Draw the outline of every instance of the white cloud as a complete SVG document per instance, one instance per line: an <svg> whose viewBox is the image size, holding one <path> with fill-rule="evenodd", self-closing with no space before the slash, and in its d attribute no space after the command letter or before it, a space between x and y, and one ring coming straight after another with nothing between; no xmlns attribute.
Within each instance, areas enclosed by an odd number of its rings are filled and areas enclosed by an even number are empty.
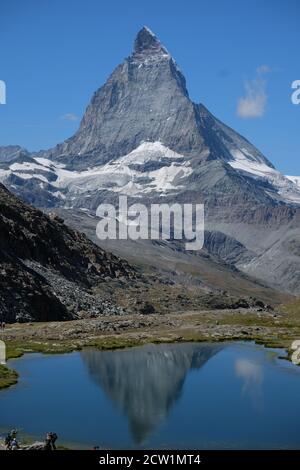
<svg viewBox="0 0 300 470"><path fill-rule="evenodd" d="M257 74L260 75L266 74L270 72L271 72L271 68L268 65L264 64L260 66L256 69Z"/></svg>
<svg viewBox="0 0 300 470"><path fill-rule="evenodd" d="M256 75L254 79L245 82L245 96L240 98L237 105L237 113L239 117L246 118L256 118L261 117L265 114L267 102L266 85L266 81L264 76L271 71L270 67L267 65L260 65L256 70Z"/></svg>
<svg viewBox="0 0 300 470"><path fill-rule="evenodd" d="M61 116L62 121L63 120L70 121L78 121L79 117L76 115L72 113L66 113L65 115Z"/></svg>

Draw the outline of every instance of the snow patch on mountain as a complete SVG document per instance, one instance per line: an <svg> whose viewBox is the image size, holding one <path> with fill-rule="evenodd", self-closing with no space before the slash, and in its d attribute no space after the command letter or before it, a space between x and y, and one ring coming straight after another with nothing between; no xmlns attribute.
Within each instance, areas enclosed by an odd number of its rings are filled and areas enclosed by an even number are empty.
<svg viewBox="0 0 300 470"><path fill-rule="evenodd" d="M193 172L191 162L183 155L172 150L159 141L153 142L141 142L138 147L129 153L105 164L81 171L67 169L64 164L44 158L32 156L31 161L26 160L22 163L14 162L4 169L0 169L0 181L4 182L9 176L13 175L25 180L35 178L49 186L44 188L49 190L54 197L62 200L71 199L79 195L83 195L91 191L105 190L130 196L141 197L147 194L158 193L162 196L172 193L174 194L185 187L186 180ZM272 166L268 166L268 161L256 154L252 155L246 147L236 147L229 149L232 160L228 161L229 165L237 171L245 175L267 184L264 190L274 198L300 204L300 177L284 176Z"/></svg>
<svg viewBox="0 0 300 470"><path fill-rule="evenodd" d="M294 176L286 175L286 179L287 178L295 184L300 187L300 176Z"/></svg>
<svg viewBox="0 0 300 470"><path fill-rule="evenodd" d="M239 149L232 149L230 152L233 159L228 162L230 166L238 171L256 179L267 182L273 187L278 194L280 198L286 201L299 204L300 202L300 178L294 177L288 177L283 175L277 170L255 156L251 155L245 148ZM272 191L265 190L272 196L274 196Z"/></svg>
<svg viewBox="0 0 300 470"><path fill-rule="evenodd" d="M105 190L130 196L141 197L146 194L157 193L163 196L171 193L175 194L185 187L187 178L193 173L193 168L189 159L185 156L172 150L159 141L151 142L141 142L138 147L129 153L105 164L81 171L67 169L64 164L44 158L32 156L30 161L26 160L22 163L14 162L5 168L0 169L0 181L5 182L6 179L12 175L24 180L36 179L46 184L43 189L50 191L55 198L66 200L89 193L90 191ZM247 147L236 147L229 149L232 159L227 163L236 171L263 183L265 192L275 199L300 204L300 177L284 176L271 165L264 157L260 158L259 154L252 154Z"/></svg>
<svg viewBox="0 0 300 470"><path fill-rule="evenodd" d="M72 172L62 169L57 170L58 179L55 183L56 186L63 187L67 187L70 192L80 193L88 190L107 189L115 192L133 196L137 196L154 191L161 193L165 193L172 190L176 190L181 186L181 180L191 174L193 170L190 166L189 162L183 160L184 156L177 153L166 147L161 142L143 142L139 147L128 154L106 164L105 165L81 172ZM159 163L159 168L150 168L154 165ZM180 163L176 161L180 159Z"/></svg>
<svg viewBox="0 0 300 470"><path fill-rule="evenodd" d="M65 199L65 196L61 190L67 189L71 196L75 194L81 194L91 191L108 189L112 191L130 196L141 196L146 193L157 192L163 195L171 191L175 191L182 187L183 180L193 172L189 162L185 160L184 156L170 149L159 142L142 142L137 148L128 154L106 164L82 171L73 171L66 169L65 165L45 158L33 157L31 162L15 163L11 164L8 169L0 169L0 180L3 181L12 174L24 180L35 178L49 184L55 197Z"/></svg>
<svg viewBox="0 0 300 470"><path fill-rule="evenodd" d="M149 161L155 161L163 159L161 158L176 159L182 159L184 156L176 152L163 145L162 143L157 141L158 142L143 142L134 150L127 155L119 158L118 161L122 163L130 163L141 164L145 163Z"/></svg>
<svg viewBox="0 0 300 470"><path fill-rule="evenodd" d="M46 158L38 157L34 157L34 160L40 165L51 169L52 168L65 168L65 164L64 164L57 162L54 163L53 161Z"/></svg>
<svg viewBox="0 0 300 470"><path fill-rule="evenodd" d="M268 173L274 171L274 169L256 157L253 157L246 149L242 148L241 150L237 149L234 149L230 152L233 158L229 163L233 168L247 172L257 176L264 176Z"/></svg>

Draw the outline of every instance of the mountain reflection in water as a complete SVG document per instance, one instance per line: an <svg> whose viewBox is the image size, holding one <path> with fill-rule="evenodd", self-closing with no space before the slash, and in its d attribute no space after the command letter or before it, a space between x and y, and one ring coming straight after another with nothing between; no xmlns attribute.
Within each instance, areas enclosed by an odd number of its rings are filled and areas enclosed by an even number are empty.
<svg viewBox="0 0 300 470"><path fill-rule="evenodd" d="M102 352L91 350L85 350L81 352L82 358L92 378L118 406L128 418L131 432L136 443L141 444L166 417L180 396L186 376L191 369L200 369L213 356L222 349L222 345L200 344L188 343L184 344L152 345L120 351L110 351Z"/></svg>

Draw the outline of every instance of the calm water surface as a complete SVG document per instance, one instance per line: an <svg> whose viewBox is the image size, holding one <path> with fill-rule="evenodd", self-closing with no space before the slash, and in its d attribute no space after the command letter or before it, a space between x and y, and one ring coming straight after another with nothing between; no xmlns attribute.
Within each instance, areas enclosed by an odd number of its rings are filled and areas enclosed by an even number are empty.
<svg viewBox="0 0 300 470"><path fill-rule="evenodd" d="M206 344L188 343L169 345L152 345L126 350L105 352L90 350L62 355L29 354L19 359L10 361L9 365L19 372L20 378L18 385L0 392L0 428L4 431L15 426L28 435L40 437L50 430L56 431L61 442L74 443L79 447L98 445L109 448L300 448L300 368L277 358L281 351L267 349L250 343Z"/></svg>

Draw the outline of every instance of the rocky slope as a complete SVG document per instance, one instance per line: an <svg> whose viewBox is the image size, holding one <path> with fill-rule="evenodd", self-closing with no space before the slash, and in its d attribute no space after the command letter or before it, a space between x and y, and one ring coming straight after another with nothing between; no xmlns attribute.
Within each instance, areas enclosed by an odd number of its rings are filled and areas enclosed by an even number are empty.
<svg viewBox="0 0 300 470"><path fill-rule="evenodd" d="M61 219L56 216L48 217L40 211L21 202L0 184L0 320L8 322L37 320L42 321L74 318L81 310L93 314L109 312L120 313L122 310L102 299L89 293L90 288L108 279L121 279L129 281L136 277L135 270L125 261L97 247L82 234L66 227Z"/></svg>
<svg viewBox="0 0 300 470"><path fill-rule="evenodd" d="M66 320L96 317L100 315L147 314L156 313L163 314L175 311L184 311L187 307L192 309L207 308L234 308L245 307L262 308L267 311L269 303L276 304L284 299L280 295L225 265L221 266L218 263L220 253L216 251L211 259L208 254L200 256L196 266L202 271L203 280L189 281L189 270L193 269L193 260L189 260L188 271L183 275L171 280L160 263L161 250L157 247L158 258L156 262L150 251L150 261L155 263L156 274L152 276L142 276L126 261L96 246L85 235L68 227L60 216L54 213L46 214L22 202L8 191L4 186L0 186L0 321L17 322ZM249 253L241 246L235 246L229 237L227 241L222 238L222 251L228 251L231 260L248 260ZM182 249L181 245L174 244L172 250L179 266ZM210 247L220 235L212 232L206 240ZM162 259L170 251L162 245ZM221 291L228 287L232 295ZM188 292L185 286L186 280L190 285ZM144 260L146 254L142 246ZM182 264L187 263L183 256ZM235 286L237 281L239 288Z"/></svg>

